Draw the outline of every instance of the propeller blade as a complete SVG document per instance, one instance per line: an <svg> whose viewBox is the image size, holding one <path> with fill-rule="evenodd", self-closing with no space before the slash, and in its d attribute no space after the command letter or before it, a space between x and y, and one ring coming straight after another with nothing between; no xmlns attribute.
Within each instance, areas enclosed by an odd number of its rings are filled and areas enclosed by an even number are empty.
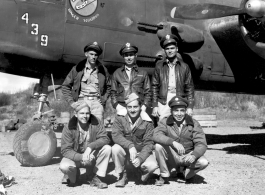
<svg viewBox="0 0 265 195"><path fill-rule="evenodd" d="M204 4L194 4L186 5L175 7L171 10L171 14L170 14L172 18L189 19L191 20L208 19L223 17L229 16L242 14L246 12L244 8L237 8L223 5L219 5L215 4L206 3Z"/></svg>

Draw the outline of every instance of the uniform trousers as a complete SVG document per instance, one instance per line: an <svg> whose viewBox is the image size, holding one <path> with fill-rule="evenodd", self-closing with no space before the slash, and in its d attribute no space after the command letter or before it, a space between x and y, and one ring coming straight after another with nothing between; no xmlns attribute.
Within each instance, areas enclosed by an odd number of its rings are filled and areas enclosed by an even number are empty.
<svg viewBox="0 0 265 195"><path fill-rule="evenodd" d="M163 119L165 117L169 117L167 116L171 115L171 109L168 105L168 103L175 95L176 97L176 93L170 93L170 91L167 95L167 100L166 105L164 105L159 102L158 103L158 107L159 121Z"/></svg>
<svg viewBox="0 0 265 195"><path fill-rule="evenodd" d="M209 163L207 159L203 156L202 156L193 163L191 164L187 164L183 162L183 158L188 155L184 155L180 156L172 147L164 145L156 144L155 146L155 150L156 158L160 168L160 173L162 177L169 177L170 175L170 170L174 168L180 168L182 167L187 169L184 171L184 175L185 179L189 179L193 177L196 173L206 168L207 167Z"/></svg>
<svg viewBox="0 0 265 195"><path fill-rule="evenodd" d="M129 150L126 154L126 152L120 145L116 144L115 143L112 147L112 159L115 165L115 172L119 174L123 172L125 168L126 160L129 160ZM141 171L143 180L145 180L146 177L147 179L149 175L158 169L158 165L154 155L152 153L140 166Z"/></svg>
<svg viewBox="0 0 265 195"><path fill-rule="evenodd" d="M93 172L97 175L101 177L105 177L108 166L109 160L111 156L111 146L107 145L106 145L99 149L95 150L94 154L95 158L92 162L91 165L89 165L85 167L82 165L80 161L74 161L70 159L64 157L61 162L60 165L60 169L63 173L67 175L70 180L71 183L75 183L76 181L77 168L86 168L86 172L87 174L91 173L91 169L93 169Z"/></svg>
<svg viewBox="0 0 265 195"><path fill-rule="evenodd" d="M92 114L95 116L101 121L103 120L104 109L100 102L99 103L99 99L96 98L91 100L85 97L77 100L80 101L84 101L89 105L91 113Z"/></svg>

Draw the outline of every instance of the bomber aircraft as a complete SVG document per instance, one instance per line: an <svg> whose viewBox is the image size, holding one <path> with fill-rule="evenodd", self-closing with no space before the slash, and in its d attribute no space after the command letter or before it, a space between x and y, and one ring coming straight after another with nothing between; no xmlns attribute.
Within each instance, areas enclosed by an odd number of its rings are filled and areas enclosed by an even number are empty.
<svg viewBox="0 0 265 195"><path fill-rule="evenodd" d="M159 45L159 38L169 33L177 35L182 41L179 47L179 51L184 61L190 66L196 90L203 90L242 93L257 94L265 94L265 27L264 23L265 7L265 1L260 0L115 0L0 0L0 71L12 74L31 77L40 79L38 92L41 104L39 110L41 112L42 104L46 101L48 86L52 83L61 84L73 65L84 58L83 47L89 42L96 41L103 46L103 53L100 57L101 62L106 66L111 74L122 64L122 59L119 55L119 49L124 43L129 42L136 44L139 48L138 57L138 64L147 70L151 75L156 62L165 56ZM17 135L14 142L14 151L17 158L23 165L34 166L44 165L52 156L56 148L56 139L53 132L48 130L40 123L28 123Z"/></svg>

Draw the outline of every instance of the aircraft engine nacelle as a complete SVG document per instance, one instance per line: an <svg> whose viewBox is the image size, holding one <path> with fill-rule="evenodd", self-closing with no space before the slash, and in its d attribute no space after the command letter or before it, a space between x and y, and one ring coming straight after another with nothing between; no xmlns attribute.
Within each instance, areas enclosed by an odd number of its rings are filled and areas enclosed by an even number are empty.
<svg viewBox="0 0 265 195"><path fill-rule="evenodd" d="M249 0L245 5L246 13L251 16L254 17L259 18L264 16L265 14L265 2L260 0Z"/></svg>
<svg viewBox="0 0 265 195"><path fill-rule="evenodd" d="M158 30L157 34L159 38L160 39L166 35L169 34L173 34L180 38L182 41L179 45L179 51L185 53L191 53L196 51L201 48L204 43L204 39L203 32L188 25L179 23L171 22L165 22L163 23L159 23L159 25L163 25L163 29L159 30Z"/></svg>
<svg viewBox="0 0 265 195"><path fill-rule="evenodd" d="M239 15L239 24L241 32L242 35L246 43L252 51L253 51L257 54L264 59L265 59L265 1L257 0L250 0L248 1L246 0L241 3L246 5L245 6L247 14Z"/></svg>

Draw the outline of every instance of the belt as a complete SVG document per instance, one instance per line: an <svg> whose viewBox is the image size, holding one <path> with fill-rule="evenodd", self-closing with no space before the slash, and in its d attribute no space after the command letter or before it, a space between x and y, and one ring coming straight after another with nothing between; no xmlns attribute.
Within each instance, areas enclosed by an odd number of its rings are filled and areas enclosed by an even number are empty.
<svg viewBox="0 0 265 195"><path fill-rule="evenodd" d="M100 98L97 96L86 96L84 97L80 97L77 99L82 100L97 100Z"/></svg>

